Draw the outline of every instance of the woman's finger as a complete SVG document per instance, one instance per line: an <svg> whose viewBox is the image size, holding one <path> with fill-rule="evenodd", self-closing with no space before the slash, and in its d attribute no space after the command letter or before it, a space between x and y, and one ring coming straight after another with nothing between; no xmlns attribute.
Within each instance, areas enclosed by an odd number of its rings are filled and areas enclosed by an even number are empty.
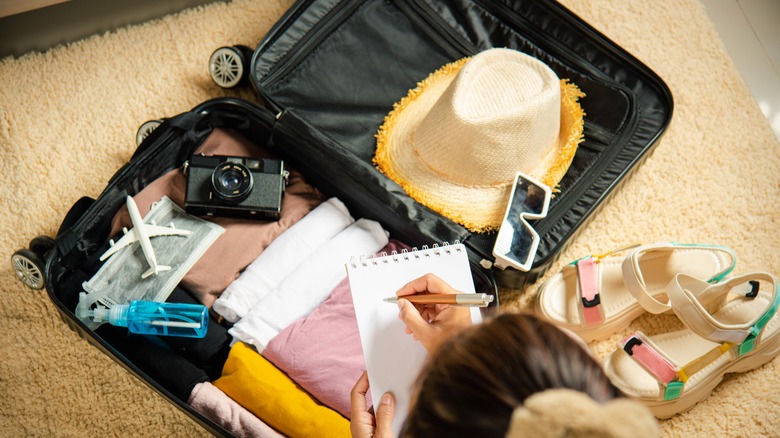
<svg viewBox="0 0 780 438"><path fill-rule="evenodd" d="M364 371L354 386L350 393L351 408L352 412L363 412L367 411L366 400L366 395L369 389L369 382L368 380L367 371Z"/></svg>
<svg viewBox="0 0 780 438"><path fill-rule="evenodd" d="M454 294L459 292L453 288L447 283L434 274L428 273L411 281L400 288L396 293L398 297L420 293L443 293Z"/></svg>
<svg viewBox="0 0 780 438"><path fill-rule="evenodd" d="M375 438L384 438L393 437L392 428L392 422L394 414L394 410L395 402L392 393L388 392L381 397L379 405L376 411L376 423Z"/></svg>

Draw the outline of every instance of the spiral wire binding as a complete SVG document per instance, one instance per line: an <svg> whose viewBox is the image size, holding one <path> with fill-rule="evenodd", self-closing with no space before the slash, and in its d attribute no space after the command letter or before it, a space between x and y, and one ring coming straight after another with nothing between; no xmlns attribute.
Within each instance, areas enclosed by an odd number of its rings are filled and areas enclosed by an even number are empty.
<svg viewBox="0 0 780 438"><path fill-rule="evenodd" d="M452 245L448 242L444 242L440 245L435 243L430 247L424 244L420 250L413 246L411 250L404 248L399 252L394 250L389 253L383 251L374 255L362 255L357 258L351 257L349 263L353 269L357 269L359 265L363 267L374 266L378 266L380 263L387 264L391 261L398 262L402 259L406 261L423 257L440 256L444 254L448 255L454 252L461 252L463 250L458 239Z"/></svg>

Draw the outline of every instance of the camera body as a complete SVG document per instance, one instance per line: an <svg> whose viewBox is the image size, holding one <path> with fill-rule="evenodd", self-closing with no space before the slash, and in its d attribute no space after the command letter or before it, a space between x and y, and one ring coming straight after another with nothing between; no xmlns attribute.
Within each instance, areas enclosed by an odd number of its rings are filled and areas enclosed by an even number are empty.
<svg viewBox="0 0 780 438"><path fill-rule="evenodd" d="M186 170L185 211L194 215L223 216L254 219L279 219L280 215L282 197L287 180L288 173L284 168L284 161L265 158L250 158L246 157L193 155L190 160Z"/></svg>

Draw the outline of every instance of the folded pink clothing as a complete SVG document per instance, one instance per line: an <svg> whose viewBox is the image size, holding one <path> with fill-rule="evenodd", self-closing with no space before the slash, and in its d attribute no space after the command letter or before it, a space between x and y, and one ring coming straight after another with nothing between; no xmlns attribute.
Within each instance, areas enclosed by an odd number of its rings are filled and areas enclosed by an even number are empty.
<svg viewBox="0 0 780 438"><path fill-rule="evenodd" d="M282 438L283 436L209 382L203 382L196 385L191 392L188 403L196 410L237 437Z"/></svg>
<svg viewBox="0 0 780 438"><path fill-rule="evenodd" d="M263 356L291 377L294 381L322 403L330 407L346 417L351 419L350 398L350 391L365 369L365 360L363 354L348 280L346 276L333 290L326 300L307 316L298 320L283 330L271 340L263 352ZM388 253L410 248L400 242L391 239L382 251Z"/></svg>
<svg viewBox="0 0 780 438"><path fill-rule="evenodd" d="M198 300L209 308L230 283L278 236L326 199L318 190L307 183L298 171L288 168L290 175L282 200L281 215L279 221L239 219L219 217L207 218L225 228L225 232L218 238L185 276L182 281L182 286L194 294ZM215 129L197 150L195 154L275 158L270 152L244 138L233 130ZM156 179L133 197L142 216L148 214L152 203L158 201L164 195L180 206L184 205L186 179L180 170L176 169ZM111 236L117 235L123 227L131 228L132 224L125 205L115 215L112 222Z"/></svg>

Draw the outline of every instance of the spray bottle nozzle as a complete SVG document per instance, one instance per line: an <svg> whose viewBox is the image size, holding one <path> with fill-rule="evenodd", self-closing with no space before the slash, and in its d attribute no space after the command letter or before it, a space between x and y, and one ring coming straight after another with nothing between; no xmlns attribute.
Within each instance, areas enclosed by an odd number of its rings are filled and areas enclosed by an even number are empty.
<svg viewBox="0 0 780 438"><path fill-rule="evenodd" d="M105 306L97 305L96 308L90 311L90 315L94 322L109 322L109 317L111 310Z"/></svg>

